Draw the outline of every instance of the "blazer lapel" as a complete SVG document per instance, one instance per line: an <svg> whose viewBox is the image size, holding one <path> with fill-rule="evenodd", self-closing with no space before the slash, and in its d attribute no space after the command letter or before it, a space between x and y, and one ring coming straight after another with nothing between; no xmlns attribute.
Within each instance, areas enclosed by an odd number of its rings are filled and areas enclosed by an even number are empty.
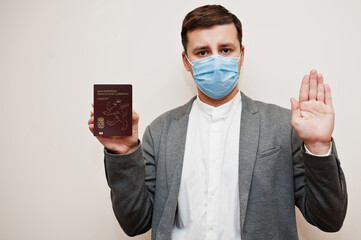
<svg viewBox="0 0 361 240"><path fill-rule="evenodd" d="M240 217L241 231L243 231L244 224L246 215L250 189L256 157L258 145L260 126L260 118L257 107L253 100L249 98L242 93L242 111L241 120L239 154L239 187L240 209Z"/></svg>
<svg viewBox="0 0 361 240"><path fill-rule="evenodd" d="M175 217L179 192L180 184L182 173L183 162L189 115L195 97L189 103L185 105L181 108L179 112L172 121L168 130L166 148L166 158L165 165L166 177L168 192L168 198L166 201L163 213L159 225L158 232L160 239L170 239Z"/></svg>
<svg viewBox="0 0 361 240"><path fill-rule="evenodd" d="M166 153L166 168L167 184L169 191L174 184L178 190L180 185L183 162L186 140L187 130L189 118L189 114L195 97L180 109L180 111L176 114L169 127L167 136ZM177 195L178 198L178 191Z"/></svg>
<svg viewBox="0 0 361 240"><path fill-rule="evenodd" d="M179 188L180 183L185 147L185 146L189 116L185 114L180 120L174 119L170 126L167 138L166 157L167 161L165 162L166 166L167 184L170 191L175 184Z"/></svg>

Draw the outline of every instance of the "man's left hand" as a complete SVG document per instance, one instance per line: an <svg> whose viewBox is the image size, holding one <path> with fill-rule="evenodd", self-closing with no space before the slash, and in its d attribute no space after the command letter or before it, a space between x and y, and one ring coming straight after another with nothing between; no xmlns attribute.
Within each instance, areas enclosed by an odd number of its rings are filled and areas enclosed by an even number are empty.
<svg viewBox="0 0 361 240"><path fill-rule="evenodd" d="M328 85L323 83L323 76L315 70L311 70L310 75L305 75L302 81L299 96L299 103L296 99L292 98L291 99L292 125L299 136L303 141L308 150L315 155L320 155L325 154L329 151L332 134L334 127L334 113L330 88Z"/></svg>

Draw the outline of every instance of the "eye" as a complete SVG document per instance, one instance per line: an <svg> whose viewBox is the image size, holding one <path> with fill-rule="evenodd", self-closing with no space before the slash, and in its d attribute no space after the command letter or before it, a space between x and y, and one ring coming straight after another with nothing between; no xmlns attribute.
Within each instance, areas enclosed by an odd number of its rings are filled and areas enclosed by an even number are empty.
<svg viewBox="0 0 361 240"><path fill-rule="evenodd" d="M231 49L225 48L227 49L222 49L221 52L223 54L229 54L231 51Z"/></svg>
<svg viewBox="0 0 361 240"><path fill-rule="evenodd" d="M198 55L202 56L206 56L207 52L205 51L201 51L197 53L199 54Z"/></svg>

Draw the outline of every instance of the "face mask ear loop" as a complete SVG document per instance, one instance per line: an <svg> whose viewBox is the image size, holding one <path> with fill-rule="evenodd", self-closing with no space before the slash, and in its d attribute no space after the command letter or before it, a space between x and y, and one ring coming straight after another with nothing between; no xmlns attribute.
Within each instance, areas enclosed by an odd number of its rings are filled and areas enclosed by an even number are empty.
<svg viewBox="0 0 361 240"><path fill-rule="evenodd" d="M237 60L237 64L238 63L242 55L242 53L241 53Z"/></svg>
<svg viewBox="0 0 361 240"><path fill-rule="evenodd" d="M185 56L187 60L189 63L190 64L193 66L193 65L189 59L188 60L187 53L185 51Z"/></svg>

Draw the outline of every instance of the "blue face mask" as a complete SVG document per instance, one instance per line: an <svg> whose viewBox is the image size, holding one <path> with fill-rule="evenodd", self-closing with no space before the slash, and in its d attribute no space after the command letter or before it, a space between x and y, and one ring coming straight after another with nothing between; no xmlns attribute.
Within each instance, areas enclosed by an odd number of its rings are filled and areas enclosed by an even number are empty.
<svg viewBox="0 0 361 240"><path fill-rule="evenodd" d="M188 61L192 66L193 74L194 79L198 87L203 93L209 97L214 99L218 99L223 97L230 93L236 85L239 77L238 72L238 62L241 57L225 57L218 55L211 55L211 56L190 62L187 56L186 57Z"/></svg>

